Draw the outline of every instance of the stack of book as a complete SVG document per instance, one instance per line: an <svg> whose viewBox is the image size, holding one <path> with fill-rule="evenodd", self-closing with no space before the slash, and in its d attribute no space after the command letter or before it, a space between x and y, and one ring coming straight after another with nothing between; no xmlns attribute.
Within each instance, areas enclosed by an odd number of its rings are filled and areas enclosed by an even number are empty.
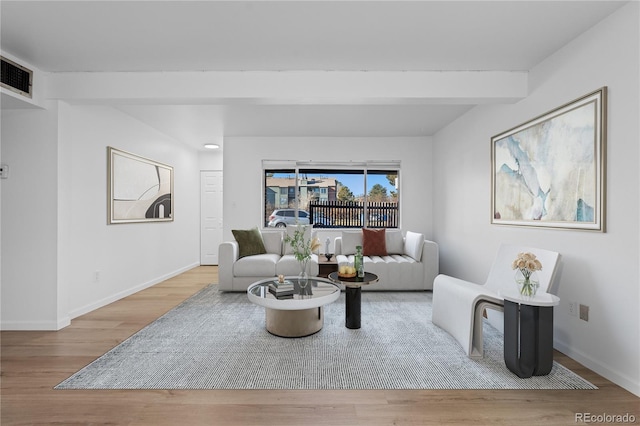
<svg viewBox="0 0 640 426"><path fill-rule="evenodd" d="M276 281L269 283L269 292L273 294L277 298L292 298L294 294L294 285L291 281L285 280L284 282L280 282Z"/></svg>

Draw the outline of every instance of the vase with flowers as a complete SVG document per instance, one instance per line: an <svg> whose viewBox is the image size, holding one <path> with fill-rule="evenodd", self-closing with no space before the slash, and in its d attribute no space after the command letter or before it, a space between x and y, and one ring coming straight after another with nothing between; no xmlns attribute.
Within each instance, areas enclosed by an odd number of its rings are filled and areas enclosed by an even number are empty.
<svg viewBox="0 0 640 426"><path fill-rule="evenodd" d="M512 269L516 270L515 280L521 295L525 297L534 297L539 286L539 283L536 272L537 271L542 269L542 264L533 253L525 252L527 253L519 253L512 264Z"/></svg>
<svg viewBox="0 0 640 426"><path fill-rule="evenodd" d="M291 246L295 258L299 263L300 267L299 284L303 294L308 281L308 263L311 258L311 254L319 249L320 245L320 241L317 237L305 239L305 237L307 226L298 226L292 234L285 234L284 241Z"/></svg>

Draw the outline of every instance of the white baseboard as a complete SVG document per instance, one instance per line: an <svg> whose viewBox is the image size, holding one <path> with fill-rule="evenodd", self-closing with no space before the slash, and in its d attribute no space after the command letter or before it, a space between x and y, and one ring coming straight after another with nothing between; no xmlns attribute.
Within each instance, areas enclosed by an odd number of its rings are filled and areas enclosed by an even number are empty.
<svg viewBox="0 0 640 426"><path fill-rule="evenodd" d="M571 347L564 342L554 339L554 348L576 361L619 386L640 397L640 384L624 374L598 362L587 355Z"/></svg>
<svg viewBox="0 0 640 426"><path fill-rule="evenodd" d="M70 317L65 317L56 321L3 321L0 328L3 331L57 331L69 325L70 325Z"/></svg>
<svg viewBox="0 0 640 426"><path fill-rule="evenodd" d="M56 321L3 321L0 325L0 330L7 331L56 331L61 329L70 325L72 319L90 312L145 289L201 265L197 262L174 271L144 283L138 285L77 309L70 311L67 316L60 318Z"/></svg>
<svg viewBox="0 0 640 426"><path fill-rule="evenodd" d="M133 287L129 289L122 291L82 307L69 312L69 318L72 319L88 313L133 294L185 272L195 267L200 266L200 262L197 262L176 270L169 273Z"/></svg>

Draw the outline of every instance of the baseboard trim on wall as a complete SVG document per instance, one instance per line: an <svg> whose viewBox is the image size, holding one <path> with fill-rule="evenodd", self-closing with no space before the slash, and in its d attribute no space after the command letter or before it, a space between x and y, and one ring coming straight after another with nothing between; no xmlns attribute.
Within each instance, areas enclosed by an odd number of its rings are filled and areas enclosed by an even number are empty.
<svg viewBox="0 0 640 426"><path fill-rule="evenodd" d="M640 383L635 381L626 375L607 366L602 364L580 351L574 349L565 343L554 338L554 348L576 361L619 386L640 397Z"/></svg>
<svg viewBox="0 0 640 426"><path fill-rule="evenodd" d="M54 321L3 321L0 327L0 330L5 331L57 331L71 324L71 317L65 317Z"/></svg>
<svg viewBox="0 0 640 426"><path fill-rule="evenodd" d="M69 312L69 318L72 319L88 313L128 296L129 296L147 288L185 272L195 267L200 266L200 262L196 262L164 275L155 278L151 280L115 294L95 302Z"/></svg>

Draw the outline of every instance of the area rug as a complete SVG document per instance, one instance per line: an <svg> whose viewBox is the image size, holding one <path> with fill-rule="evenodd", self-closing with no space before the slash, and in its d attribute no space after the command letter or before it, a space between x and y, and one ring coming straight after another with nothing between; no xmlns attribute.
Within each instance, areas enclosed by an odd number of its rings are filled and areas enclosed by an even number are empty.
<svg viewBox="0 0 640 426"><path fill-rule="evenodd" d="M346 329L344 292L336 302L325 306L325 325L317 334L303 338L282 338L271 335L265 329L265 308L250 303L245 293L221 293L213 283L58 385L55 389L597 389L592 384L555 362L550 375L522 379L510 372L503 362L502 334L485 323L485 356L481 359L469 359L452 337L431 323L431 292L362 292L362 327L356 330Z"/></svg>

